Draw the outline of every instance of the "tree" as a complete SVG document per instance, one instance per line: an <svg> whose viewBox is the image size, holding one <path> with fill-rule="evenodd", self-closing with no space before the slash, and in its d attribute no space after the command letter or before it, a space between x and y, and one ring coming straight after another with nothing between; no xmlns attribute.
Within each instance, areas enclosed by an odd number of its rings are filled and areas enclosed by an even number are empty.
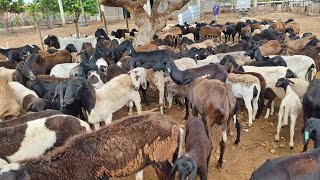
<svg viewBox="0 0 320 180"><path fill-rule="evenodd" d="M9 32L9 26L8 28L9 18L9 12L14 13L18 13L18 14L24 11L25 10L23 6L24 6L24 1L22 0L0 0L0 22L4 25L6 32Z"/></svg>
<svg viewBox="0 0 320 180"><path fill-rule="evenodd" d="M159 31L165 27L167 21L173 12L182 8L186 4L191 0L179 0L175 2L168 0L168 7L162 12L158 12L158 8L162 0L154 0L150 15L149 16L143 7L147 0L98 0L102 5L116 7L121 7L125 9L130 12L133 16L135 24L139 27L139 31L135 39L134 44L135 46L139 45L143 45L149 43L152 39L155 34Z"/></svg>
<svg viewBox="0 0 320 180"><path fill-rule="evenodd" d="M76 35L79 39L79 30L78 26L79 18L81 12L81 8L80 1L78 0L66 0L68 1L64 1L64 6L65 10L73 14L74 18L74 21L76 29Z"/></svg>

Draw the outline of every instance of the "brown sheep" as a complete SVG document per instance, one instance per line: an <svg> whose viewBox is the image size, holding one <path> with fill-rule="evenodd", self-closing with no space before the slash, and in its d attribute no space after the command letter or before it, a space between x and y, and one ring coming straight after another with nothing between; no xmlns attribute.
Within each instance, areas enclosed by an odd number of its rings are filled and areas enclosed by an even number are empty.
<svg viewBox="0 0 320 180"><path fill-rule="evenodd" d="M279 54L281 51L281 47L280 43L276 40L271 40L261 46L260 47L261 54L264 56L275 55Z"/></svg>
<svg viewBox="0 0 320 180"><path fill-rule="evenodd" d="M148 165L152 165L155 169L159 179L168 179L170 171L172 167L169 162L176 159L178 155L178 151L182 150L181 144L182 138L181 139L182 131L179 124L175 120L168 116L163 116L156 114L146 114L136 116L126 117L120 120L115 121L99 130L88 134L78 135L71 139L62 147L55 150L47 155L37 159L33 159L10 165L10 167L4 167L5 171L2 169L0 179L26 179L24 178L53 180L56 179L109 179L109 177L122 177L131 175L140 171Z"/></svg>
<svg viewBox="0 0 320 180"><path fill-rule="evenodd" d="M72 63L72 57L70 52L66 50L61 50L57 52L56 53L45 56L43 56L43 58L45 61L45 67L47 72L50 72L53 67L57 64L66 63Z"/></svg>
<svg viewBox="0 0 320 180"><path fill-rule="evenodd" d="M200 38L202 39L208 37L218 37L221 42L221 34L222 30L220 28L214 27L204 26L206 27L202 27L199 32L200 34Z"/></svg>
<svg viewBox="0 0 320 180"><path fill-rule="evenodd" d="M48 75L37 75L36 78L44 82L51 83L56 83L65 82L72 79L73 78L61 78Z"/></svg>
<svg viewBox="0 0 320 180"><path fill-rule="evenodd" d="M222 125L222 139L220 143L220 157L217 164L221 168L223 161L223 157L225 149L225 144L227 140L227 134L229 130L229 125L238 108L237 101L233 94L231 85L227 84L215 79L207 79L200 77L194 80L189 86L188 91L188 98L192 104L193 116L197 116L199 112L202 116L202 118L206 125L207 134L209 134L209 129L215 124ZM237 145L240 141L240 125L237 119L235 119L236 123L237 133L237 137L235 143Z"/></svg>
<svg viewBox="0 0 320 180"><path fill-rule="evenodd" d="M242 39L247 39L253 36L251 34L251 30L250 26L246 26L242 28L240 35Z"/></svg>
<svg viewBox="0 0 320 180"><path fill-rule="evenodd" d="M274 31L278 31L285 32L285 23L281 21L278 21L270 25L270 29L271 27Z"/></svg>
<svg viewBox="0 0 320 180"><path fill-rule="evenodd" d="M251 27L251 31L253 34L254 30L258 29L261 30L261 28L259 24L255 23L256 24L252 24Z"/></svg>
<svg viewBox="0 0 320 180"><path fill-rule="evenodd" d="M300 39L295 40L291 40L288 35L285 39L284 42L289 48L290 48L294 50L299 50L305 48L308 43L312 40L316 38L316 36L314 35L309 35L305 37Z"/></svg>
<svg viewBox="0 0 320 180"><path fill-rule="evenodd" d="M285 25L285 29L289 29L289 28L293 29L294 33L297 35L299 35L300 31L300 28L298 23L294 22L290 22Z"/></svg>
<svg viewBox="0 0 320 180"><path fill-rule="evenodd" d="M0 79L0 119L5 118L9 116L13 116L14 117L19 116L22 111L22 109L20 105L15 98L15 93L14 95L13 91L6 80L2 79Z"/></svg>
<svg viewBox="0 0 320 180"><path fill-rule="evenodd" d="M164 32L161 33L164 34L171 33L173 36L178 37L179 34L182 34L182 32L180 28L178 27L174 27Z"/></svg>
<svg viewBox="0 0 320 180"><path fill-rule="evenodd" d="M143 45L136 47L135 46L135 51L138 52L146 52L153 51L158 49L158 46L154 44L145 44L147 45Z"/></svg>
<svg viewBox="0 0 320 180"><path fill-rule="evenodd" d="M5 121L0 122L0 128L5 128L13 126L22 125L20 124L25 124L26 122L42 118L48 117L54 115L63 114L63 113L57 110L48 109L41 112L32 112L25 114L22 116L18 117Z"/></svg>

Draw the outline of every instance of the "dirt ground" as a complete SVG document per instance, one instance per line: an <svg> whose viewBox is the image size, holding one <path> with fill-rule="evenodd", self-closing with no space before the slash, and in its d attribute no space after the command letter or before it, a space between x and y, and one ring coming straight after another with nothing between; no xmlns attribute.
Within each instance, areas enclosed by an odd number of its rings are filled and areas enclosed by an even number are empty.
<svg viewBox="0 0 320 180"><path fill-rule="evenodd" d="M248 118L247 111L243 105L243 103L239 117L241 124L241 141L239 145L233 145L234 136L228 138L224 159L224 163L222 169L215 168L219 155L219 142L222 137L220 127L216 126L211 129L213 132L213 152L210 161L208 179L235 180L244 180L250 178L252 172L269 158L277 158L285 155L289 155L301 152L302 148L302 135L300 131L302 127L302 111L298 116L294 140L295 144L294 149L289 149L289 126L282 128L280 142L274 142L274 136L276 133L277 119L277 115L279 104L279 100L277 100L275 109L276 115L272 115L267 119L263 119L265 111L262 116L254 121L251 128L247 127ZM301 26L301 32L312 32L318 36L320 35L319 17L314 17L306 15L287 13L259 13L252 17L259 19L264 18L276 19L283 18L281 19L294 18ZM40 45L38 37L33 28L24 28L22 29L15 29L16 33L11 36L4 35L4 31L0 29L0 45L3 46L15 47L27 44L33 44ZM74 31L74 25L68 25L62 28L46 29L42 30L44 37L48 34L54 34L60 36L67 36ZM183 124L184 110L178 110L176 105L166 111L166 115L170 115ZM224 23L228 21L235 23L238 19L237 15L232 13L228 13L220 15L218 23ZM148 107L143 104L143 110L154 109L157 105L157 92L148 92L149 98L152 102ZM100 23L90 23L88 27L79 27L81 34L93 34ZM125 21L116 21L114 22L108 22L108 30L110 31L119 28L126 28ZM157 179L155 172L150 166L144 170L144 180L152 180ZM114 115L115 120L127 115L127 109L123 108ZM211 15L204 15L201 20L210 21ZM119 178L125 180L133 180L134 176L123 178ZM230 130L235 134L235 129L233 123ZM133 22L130 22L130 29L134 27ZM314 146L310 143L309 147Z"/></svg>

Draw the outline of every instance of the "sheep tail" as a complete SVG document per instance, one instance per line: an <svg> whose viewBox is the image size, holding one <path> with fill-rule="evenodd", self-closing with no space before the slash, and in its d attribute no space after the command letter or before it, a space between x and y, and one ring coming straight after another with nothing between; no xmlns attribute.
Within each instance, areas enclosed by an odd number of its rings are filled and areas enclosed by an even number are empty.
<svg viewBox="0 0 320 180"><path fill-rule="evenodd" d="M178 153L178 158L180 158L181 157L183 152L182 153L183 149L183 144L184 140L183 142L184 138L184 131L180 126L179 130L180 134L179 132L179 146L178 144L179 148Z"/></svg>

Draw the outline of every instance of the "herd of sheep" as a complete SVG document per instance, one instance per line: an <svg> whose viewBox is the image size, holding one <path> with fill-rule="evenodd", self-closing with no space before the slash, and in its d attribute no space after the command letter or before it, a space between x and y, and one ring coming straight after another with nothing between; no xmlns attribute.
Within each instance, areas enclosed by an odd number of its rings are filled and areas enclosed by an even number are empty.
<svg viewBox="0 0 320 180"><path fill-rule="evenodd" d="M226 145L231 125L235 124L236 136L234 144L241 143L240 133L241 129L238 117L240 106L245 106L248 115L246 121L249 127L254 126L254 120L265 112L265 119L274 114L275 98L281 99L278 116L277 132L274 139L279 142L281 128L289 123L290 129L289 147L294 148L295 126L299 113L303 113L303 143L305 152L275 159L269 159L253 172L250 179L320 179L320 108L320 81L318 72L320 65L320 53L319 40L310 31L302 34L298 23L292 19L280 20L241 18L237 23L218 24L214 21L180 25L169 24L153 38L151 43L136 47L132 46L137 30L119 29L109 35L102 29L97 29L95 35L79 39L58 37L50 34L43 40L48 50L42 50L35 45L27 45L16 48L0 48L0 144L0 180L59 179L108 179L112 177L123 177L136 174L136 179L143 180L143 169L151 164L159 179L174 179L178 173L181 179L208 179L209 165L213 144L212 128L214 124L221 126L220 156L217 163L218 168L222 168ZM148 107L149 103L147 93L151 90L159 92L159 112L144 111L141 101L141 96ZM180 106L185 106L185 120L182 124L165 113L165 109L173 107L173 101ZM113 122L113 113L127 106L129 115ZM311 138L314 142L314 150L306 151ZM188 115L191 104L192 116Z"/></svg>

